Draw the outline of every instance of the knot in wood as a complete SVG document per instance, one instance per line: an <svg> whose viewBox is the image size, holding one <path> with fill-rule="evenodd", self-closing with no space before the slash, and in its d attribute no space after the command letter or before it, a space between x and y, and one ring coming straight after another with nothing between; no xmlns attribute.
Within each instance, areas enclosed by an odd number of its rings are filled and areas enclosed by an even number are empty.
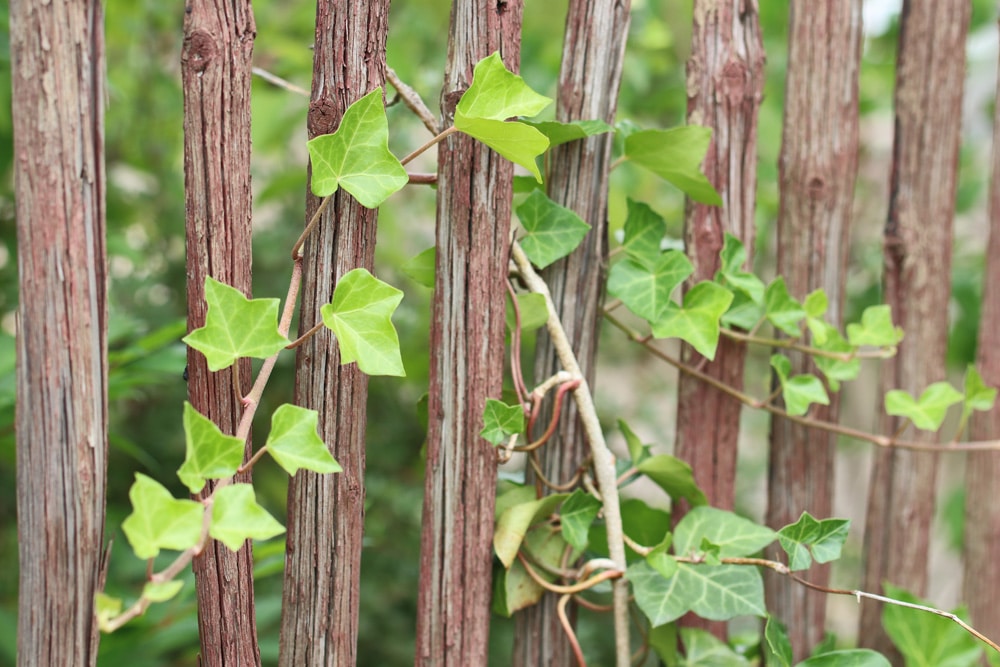
<svg viewBox="0 0 1000 667"><path fill-rule="evenodd" d="M309 136L314 137L332 133L337 129L342 115L333 101L327 98L311 101L309 108L307 119L307 124Z"/></svg>
<svg viewBox="0 0 1000 667"><path fill-rule="evenodd" d="M815 175L807 180L807 191L809 199L813 201L820 201L826 199L828 195L827 181L819 175Z"/></svg>
<svg viewBox="0 0 1000 667"><path fill-rule="evenodd" d="M499 15L506 13L508 9L506 0L497 0L496 5L496 13Z"/></svg>
<svg viewBox="0 0 1000 667"><path fill-rule="evenodd" d="M446 117L451 118L454 116L455 110L459 101L467 89L464 85L461 89L449 92L444 94L442 108L443 113Z"/></svg>
<svg viewBox="0 0 1000 667"><path fill-rule="evenodd" d="M729 60L722 69L720 75L720 84L719 89L726 101L733 105L738 105L742 103L746 93L747 68L744 64L736 60Z"/></svg>
<svg viewBox="0 0 1000 667"><path fill-rule="evenodd" d="M219 50L217 43L211 34L203 30L194 30L185 40L181 63L195 72L203 72L215 58Z"/></svg>

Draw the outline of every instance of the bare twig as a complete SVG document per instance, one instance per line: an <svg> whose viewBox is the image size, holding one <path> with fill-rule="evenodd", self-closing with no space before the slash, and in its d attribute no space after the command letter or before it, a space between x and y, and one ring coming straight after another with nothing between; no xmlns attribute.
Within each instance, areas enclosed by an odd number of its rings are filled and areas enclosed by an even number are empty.
<svg viewBox="0 0 1000 667"><path fill-rule="evenodd" d="M435 117L430 111L416 91L411 87L403 82L392 68L386 67L386 79L393 87L398 92L404 103L414 114L418 116L424 125L434 136L441 132Z"/></svg>
<svg viewBox="0 0 1000 667"><path fill-rule="evenodd" d="M253 74L276 86L297 94L307 97L311 96L309 91L274 74L262 68L256 66L251 69Z"/></svg>

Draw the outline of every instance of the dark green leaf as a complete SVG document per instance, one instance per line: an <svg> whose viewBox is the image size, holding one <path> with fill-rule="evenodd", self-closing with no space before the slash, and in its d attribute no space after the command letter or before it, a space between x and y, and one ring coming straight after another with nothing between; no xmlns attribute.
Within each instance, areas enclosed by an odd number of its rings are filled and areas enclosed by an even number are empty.
<svg viewBox="0 0 1000 667"><path fill-rule="evenodd" d="M829 652L812 657L798 664L797 667L890 667L890 662L883 656L877 652L866 649L849 649Z"/></svg>
<svg viewBox="0 0 1000 667"><path fill-rule="evenodd" d="M563 504L560 510L560 521L565 540L574 547L581 550L587 547L590 526L596 518L601 508L601 503L597 498L577 488Z"/></svg>
<svg viewBox="0 0 1000 667"><path fill-rule="evenodd" d="M700 506L708 503L705 495L695 482L690 464L670 455L663 454L646 458L636 465L637 470L648 477L659 486L674 500L685 499L693 506Z"/></svg>
<svg viewBox="0 0 1000 667"><path fill-rule="evenodd" d="M636 466L649 456L649 447L643 444L639 438L623 420L619 419L618 425L625 438L632 464Z"/></svg>
<svg viewBox="0 0 1000 667"><path fill-rule="evenodd" d="M790 641L786 630L784 626L772 616L769 615L766 622L765 629L765 637L766 643L770 650L769 658L766 664L770 667L773 663L777 667L792 667L793 653Z"/></svg>
<svg viewBox="0 0 1000 667"><path fill-rule="evenodd" d="M524 411L520 405L511 406L494 399L487 399L483 415L484 426L479 435L495 446L505 442L514 434L521 433L524 429Z"/></svg>
<svg viewBox="0 0 1000 667"><path fill-rule="evenodd" d="M730 512L706 506L693 508L677 525L674 532L674 550L679 555L686 555L698 553L702 540L707 539L720 548L719 556L723 558L748 556L761 550L776 539L774 531Z"/></svg>
<svg viewBox="0 0 1000 667"><path fill-rule="evenodd" d="M807 512L803 512L798 521L782 528L778 533L779 543L788 556L790 569L794 571L808 569L811 565L813 557L818 563L825 563L839 558L848 533L850 521L845 519L831 519L817 520Z"/></svg>
<svg viewBox="0 0 1000 667"><path fill-rule="evenodd" d="M681 628L680 633L685 652L685 656L680 663L680 667L749 667L750 663L742 656L737 653L728 645L707 631L697 628Z"/></svg>
<svg viewBox="0 0 1000 667"><path fill-rule="evenodd" d="M551 515L562 502L567 498L569 494L553 494L540 499L511 506L500 515L496 523L493 543L497 555L505 567L510 567L514 561L528 530L535 522Z"/></svg>
<svg viewBox="0 0 1000 667"><path fill-rule="evenodd" d="M534 190L516 210L517 215L527 234L520 241L523 250L533 264L540 268L545 268L553 262L570 254L586 236L590 228L575 212L554 202L539 190Z"/></svg>

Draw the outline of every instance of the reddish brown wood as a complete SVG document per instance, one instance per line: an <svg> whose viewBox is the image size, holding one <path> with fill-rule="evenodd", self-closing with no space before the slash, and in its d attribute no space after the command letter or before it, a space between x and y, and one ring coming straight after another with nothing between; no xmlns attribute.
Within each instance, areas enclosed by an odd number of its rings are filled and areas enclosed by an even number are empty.
<svg viewBox="0 0 1000 667"><path fill-rule="evenodd" d="M897 71L894 151L888 218L884 233L885 276L884 281L885 302L892 307L894 321L906 331L897 356L883 365L882 390L897 388L918 394L935 381L944 380L950 285L952 231L960 140L960 126L965 64L965 40L971 8L965 0L909 0L904 3L901 17ZM865 590L878 592L884 580L922 596L926 591L929 532L934 510L937 454L880 449L876 456L870 491L865 537ZM859 643L890 655L893 649L880 624L880 605L862 604ZM900 420L882 415L881 432L895 433ZM912 439L922 442L938 442L937 434L915 431Z"/></svg>
<svg viewBox="0 0 1000 667"><path fill-rule="evenodd" d="M858 136L858 83L862 35L862 0L798 0L790 5L789 46L782 147L779 165L781 201L778 220L777 273L784 276L790 293L799 300L815 289L824 289L829 301L828 322L841 327L850 224L857 164ZM831 516L836 435L807 429L776 416L772 421L767 523L776 528L796 521L804 510L821 519ZM769 611L788 627L796 661L806 659L823 636L825 625L826 597L767 570L765 582ZM838 408L837 394L831 394L831 406L813 406L811 416L824 421L837 422ZM782 350L792 359L794 372L821 375L807 356ZM824 586L829 580L829 566L813 566L806 578ZM780 549L774 548L769 557L781 558Z"/></svg>
<svg viewBox="0 0 1000 667"><path fill-rule="evenodd" d="M606 275L608 174L613 134L608 134L555 147L548 156L546 179L548 195L558 203L571 208L592 226L589 234L572 254L548 267L541 273L550 289L565 330L588 383L593 385L597 344ZM557 106L557 119L564 122L591 119L614 123L626 36L628 31L630 2L618 0L571 0L568 7ZM513 664L531 667L538 665L571 665L574 658L555 609L558 598L552 594L518 615ZM549 443L540 450L541 468L548 479L560 482L570 479L587 454L587 446L574 402L565 401L559 426ZM545 329L538 334L535 359L535 378L539 383L562 368ZM547 424L551 415L551 407L547 405L538 422Z"/></svg>
<svg viewBox="0 0 1000 667"><path fill-rule="evenodd" d="M494 448L479 436L486 398L500 396L504 363L504 318L513 164L465 135L456 134L443 141L439 149L436 276L431 333L428 448L421 548L421 570L417 623L416 665L482 665L487 663L491 589L492 538L497 460ZM452 3L447 60L441 102L445 126L450 126L459 96L471 84L473 67L480 60L498 50L508 69L518 70L522 0L456 0Z"/></svg>
<svg viewBox="0 0 1000 667"><path fill-rule="evenodd" d="M210 276L249 295L251 290L251 250L250 109L251 61L255 27L250 0L191 0L186 7L182 56L182 79L184 94L184 130L188 319L189 331L202 326L205 321L204 280ZM197 588L202 665L260 665L255 623L252 552L249 540L235 553L213 540L193 562ZM241 359L234 367L215 373L209 372L204 356L191 348L188 352L188 386L190 403L228 434L235 433L243 408L232 381L235 370L243 392L249 391L251 380L249 359ZM240 482L250 482L249 472L237 477ZM208 494L214 486L211 482L201 494Z"/></svg>
<svg viewBox="0 0 1000 667"><path fill-rule="evenodd" d="M714 276L726 231L741 239L749 251L753 249L756 176L757 116L764 84L764 54L756 2L744 0L695 0L693 12L692 52L687 65L688 123L710 127L714 134L702 169L724 200L721 208L688 202L685 223L686 252L696 268L687 286ZM682 376L679 385L676 455L691 464L696 479L713 506L731 508L734 501L734 482L741 403L692 377ZM735 388L742 388L745 347L722 338L714 361L705 365L703 371ZM682 357L689 364L700 365L703 358L685 344ZM708 627L721 636L725 624L696 621L699 626ZM678 520L684 510L683 503L674 514Z"/></svg>
<svg viewBox="0 0 1000 667"><path fill-rule="evenodd" d="M1000 477L1000 452L977 452L969 454L966 471L966 496L964 601L969 607L969 612L974 626L989 637L1000 637L1000 607L997 603L996 594L1000 587L1000 503L996 503L997 481ZM1000 269L1000 86L998 86L994 122L994 140L992 156L992 184L989 201L989 232L978 343L978 369L987 385L995 387L1000 386ZM1000 410L995 408L989 412L976 414L971 420L970 435L975 440L1000 438Z"/></svg>
<svg viewBox="0 0 1000 667"><path fill-rule="evenodd" d="M103 586L102 564L107 454L107 338L104 135L105 73L102 5L98 0L49 3L15 0L10 3L10 23L19 293L17 344L17 516L19 552L18 665L95 665L99 638L93 610L95 593Z"/></svg>
<svg viewBox="0 0 1000 667"><path fill-rule="evenodd" d="M363 523L366 407L368 379L354 364L342 366L338 347L329 329L324 328L297 349L296 404L320 412L320 434L344 472L324 476L300 470L290 481L288 500L288 533L279 665L354 665L356 660ZM317 3L313 81L308 126L309 137L335 132L348 105L384 83L388 1L348 2L341 0L322 0ZM331 301L337 279L359 266L372 270L376 237L377 211L364 208L345 192L338 191L322 216L321 223L305 244L300 334L321 320L320 308ZM321 201L310 194L307 199L307 220Z"/></svg>

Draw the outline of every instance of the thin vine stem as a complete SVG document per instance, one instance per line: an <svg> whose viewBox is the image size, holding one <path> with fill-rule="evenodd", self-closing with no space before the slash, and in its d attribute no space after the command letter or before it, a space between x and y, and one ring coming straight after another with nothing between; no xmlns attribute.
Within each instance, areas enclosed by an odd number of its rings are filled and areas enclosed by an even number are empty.
<svg viewBox="0 0 1000 667"><path fill-rule="evenodd" d="M758 336L750 333L744 333L720 326L720 333L728 338L738 341L762 346L796 350L813 356L832 359L837 361L848 362L858 359L883 359L890 358L895 355L896 351L895 347L887 347L870 350L857 350L850 352L838 352L820 349L801 343L796 340Z"/></svg>
<svg viewBox="0 0 1000 667"><path fill-rule="evenodd" d="M400 160L400 164L404 166L423 153L449 136L459 131L456 127L452 126L436 134L433 138Z"/></svg>

